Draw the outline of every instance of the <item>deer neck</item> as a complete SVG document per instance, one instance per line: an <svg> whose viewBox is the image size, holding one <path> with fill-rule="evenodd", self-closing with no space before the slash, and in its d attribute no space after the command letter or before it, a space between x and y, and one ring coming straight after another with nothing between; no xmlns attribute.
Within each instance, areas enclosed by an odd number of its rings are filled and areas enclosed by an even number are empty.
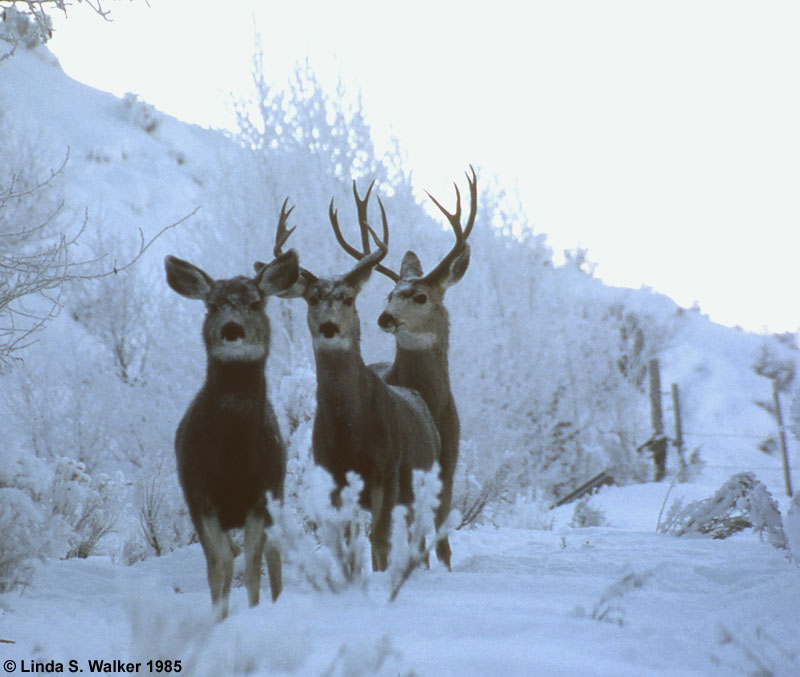
<svg viewBox="0 0 800 677"><path fill-rule="evenodd" d="M430 347L422 349L409 349L397 344L395 358L389 378L389 382L393 384L412 388L418 391L428 405L434 416L448 406L452 399L449 376L448 347L446 337L444 341L436 341Z"/></svg>
<svg viewBox="0 0 800 677"><path fill-rule="evenodd" d="M369 379L370 370L365 366L359 348L347 350L315 350L317 378L317 400L318 414L349 427L356 426L363 418L370 405L372 383Z"/></svg>
<svg viewBox="0 0 800 677"><path fill-rule="evenodd" d="M210 357L207 367L206 389L215 394L223 401L240 400L252 400L261 401L266 398L265 358L253 361L222 361Z"/></svg>

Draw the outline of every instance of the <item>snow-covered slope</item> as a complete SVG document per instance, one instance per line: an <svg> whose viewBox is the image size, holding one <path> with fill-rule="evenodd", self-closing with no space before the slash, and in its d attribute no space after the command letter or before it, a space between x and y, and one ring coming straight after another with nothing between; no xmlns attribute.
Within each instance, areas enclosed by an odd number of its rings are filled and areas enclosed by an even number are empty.
<svg viewBox="0 0 800 677"><path fill-rule="evenodd" d="M373 575L365 592L354 590L338 595L315 592L306 584L289 552L284 592L277 604L247 610L242 589L234 590L231 617L222 625L212 623L201 550L196 544L126 566L108 557L46 561L28 586L0 597L0 655L17 674L37 661L75 662L88 673L89 659L138 661L148 673L147 660L180 660L187 674L643 675L800 674L800 636L797 632L800 572L795 562L748 531L724 541L658 535L654 532L670 488L667 482L605 488L587 504L600 514L601 527L572 527L574 504L549 511L530 495L504 507L496 522L453 534L454 566L450 574L437 565L415 574L395 604L389 604L386 574ZM70 155L61 180L66 227L79 227L88 211L87 230L79 243L90 259L99 240L111 260L123 261L138 245L140 228L147 238L200 207L195 216L157 241L136 266L149 287L136 300L160 299L146 332L148 364L162 365L141 382L118 384L112 360L88 360L83 353L100 353L100 340L64 312L26 357L25 369L0 375L1 387L26 394L25 405L45 402L28 420L9 420L14 408L3 407L4 442L14 460L29 449L26 426L42 426L33 437L48 450L73 429L78 440L103 435L109 442L102 470L140 471L146 453L164 462L165 474L173 479L170 444L176 421L202 375L203 354L199 338L201 310L174 299L163 282L161 260L166 252L195 257L215 275L230 275L270 252L268 241L242 244L233 261L217 261L231 224L219 220L218 188L242 157L235 144L220 133L188 125L159 113L131 95L122 100L68 79L46 49L24 50L0 64L0 125L18 156L0 158L10 168L28 151L45 175ZM765 351L777 362L797 363L797 352L783 341L722 327L650 290L612 289L576 270L554 270L543 293L557 290L552 306L588 298L604 309L615 305L665 331L659 352L663 390L679 384L687 455L697 449L702 465L689 482L674 485L667 501L704 499L734 472L753 471L786 509L780 455L761 452L758 445L777 432L774 417L757 403L771 402L771 381L753 370ZM314 391L308 355L281 354L284 383L271 383L276 392L294 394L286 406L298 411L294 445L302 443L314 398L296 396ZM471 415L468 371L474 365L465 358L454 375L461 412ZM463 355L482 338L469 335L470 323L454 313L456 355ZM119 481L125 509L120 522L138 530L140 517L129 498L137 479ZM482 417L462 415L463 435L470 442L488 427ZM113 456L124 446L122 436L142 458ZM288 305L269 310L287 323L294 317ZM673 410L665 394L665 428L671 436ZM288 342L290 332L277 322L274 343ZM89 364L97 371L75 374L70 364ZM122 538L106 550L124 558ZM488 265L476 245L473 268ZM520 341L535 341L538 334L534 323ZM461 304L469 294L465 285L452 294ZM273 219L254 211L253 226ZM670 449L667 468L674 474L677 459Z"/></svg>

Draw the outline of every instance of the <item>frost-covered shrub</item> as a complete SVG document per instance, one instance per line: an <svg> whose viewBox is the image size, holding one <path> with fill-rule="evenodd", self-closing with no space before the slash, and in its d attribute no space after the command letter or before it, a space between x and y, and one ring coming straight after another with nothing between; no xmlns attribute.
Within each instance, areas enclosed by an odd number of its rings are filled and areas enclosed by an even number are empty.
<svg viewBox="0 0 800 677"><path fill-rule="evenodd" d="M53 556L64 555L67 527L61 520L53 518L47 510L34 502L28 493L18 488L0 486L0 592L5 592L28 582L32 573L34 564L38 560Z"/></svg>
<svg viewBox="0 0 800 677"><path fill-rule="evenodd" d="M13 47L20 44L30 49L47 42L51 34L52 21L41 9L28 12L19 11L15 6L0 6L0 40L8 43ZM23 6L28 8L35 7L37 3L27 3Z"/></svg>
<svg viewBox="0 0 800 677"><path fill-rule="evenodd" d="M302 483L304 487L302 502L286 501L283 505L272 499L267 504L274 523L267 529L267 537L281 551L283 559L291 566L296 567L304 579L317 591L327 590L336 593L351 587L365 587L368 580L369 560L369 545L365 535L368 515L359 505L359 498L364 485L357 473L347 473L347 485L339 492L339 507L332 506L334 483L330 474L312 463L304 469Z"/></svg>
<svg viewBox="0 0 800 677"><path fill-rule="evenodd" d="M514 472L515 458L508 452L500 461L498 466L491 463L496 459L487 459L470 440L461 442L459 460L455 473L453 507L461 515L460 523L456 525L457 529L482 522L485 517L484 511L489 505L495 508L510 500L518 485L518 472Z"/></svg>
<svg viewBox="0 0 800 677"><path fill-rule="evenodd" d="M515 496L512 502L507 505L497 506L489 513L490 522L500 527L506 527L547 531L552 530L554 522L554 518L550 502L544 498L544 491L538 491L532 488L528 488Z"/></svg>
<svg viewBox="0 0 800 677"><path fill-rule="evenodd" d="M670 508L664 521L659 530L664 533L680 536L690 533L697 533L721 539L748 528L753 528L762 538L766 536L767 541L775 547L782 548L786 546L781 517L777 504L765 486L750 472L735 474L711 497L700 501L695 501L684 507L677 500Z"/></svg>
<svg viewBox="0 0 800 677"><path fill-rule="evenodd" d="M141 100L137 94L128 92L124 96L121 103L126 119L131 123L145 131L146 133L151 134L157 129L161 121L161 115L157 112L153 106Z"/></svg>
<svg viewBox="0 0 800 677"><path fill-rule="evenodd" d="M598 621L612 623L623 627L625 618L625 608L621 605L620 600L635 590L641 589L652 576L652 571L646 571L641 573L631 572L613 584L607 587L603 594L591 610L591 618Z"/></svg>
<svg viewBox="0 0 800 677"><path fill-rule="evenodd" d="M574 528L593 527L602 526L605 522L605 514L601 509L593 508L590 504L590 496L585 496L576 503L573 512L569 525Z"/></svg>
<svg viewBox="0 0 800 677"><path fill-rule="evenodd" d="M105 346L116 367L117 373L124 383L135 383L143 378L149 351L154 341L155 327L160 325L157 288L157 283L148 277L148 273L138 267L114 276L85 281L73 288L69 304L70 316ZM101 251L108 251L99 239L93 246L97 256L101 256Z"/></svg>
<svg viewBox="0 0 800 677"><path fill-rule="evenodd" d="M67 557L77 557L86 558L94 552L101 539L113 530L127 502L128 485L120 470L112 475L104 473L89 475L84 464L74 459L59 456L55 462L55 470L49 501L53 514L63 517L73 530Z"/></svg>
<svg viewBox="0 0 800 677"><path fill-rule="evenodd" d="M434 520L436 508L439 504L439 494L442 488L437 464L429 471L413 470L413 481L414 500L410 508L400 505L393 507L388 573L391 587L390 601L394 601L405 583L419 566L427 563L437 540L445 537L451 525L446 522L441 526L440 533L436 532ZM451 515L452 522L458 521L457 515Z"/></svg>
<svg viewBox="0 0 800 677"><path fill-rule="evenodd" d="M787 546L793 558L800 562L800 492L796 492L794 495L786 515L783 520L783 529Z"/></svg>
<svg viewBox="0 0 800 677"><path fill-rule="evenodd" d="M160 556L191 543L195 534L182 493L178 484L174 464L163 461L157 461L142 471L136 487L136 501L140 531L129 538L124 547L123 557L127 563L132 563L152 554Z"/></svg>
<svg viewBox="0 0 800 677"><path fill-rule="evenodd" d="M349 641L342 645L334 658L333 662L323 674L330 677L413 677L414 671L410 669L408 663L394 647L390 637L384 635L379 638L373 637L361 637Z"/></svg>

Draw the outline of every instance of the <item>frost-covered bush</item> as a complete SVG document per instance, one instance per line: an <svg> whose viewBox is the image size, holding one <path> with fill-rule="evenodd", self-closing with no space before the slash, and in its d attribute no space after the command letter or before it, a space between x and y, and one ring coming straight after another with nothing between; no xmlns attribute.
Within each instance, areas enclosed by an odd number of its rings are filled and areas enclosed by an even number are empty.
<svg viewBox="0 0 800 677"><path fill-rule="evenodd" d="M402 587L420 565L427 565L437 540L445 537L451 525L445 522L437 534L434 523L435 511L439 504L439 494L441 490L438 465L429 471L413 470L413 480L414 501L410 508L400 505L394 507L392 514L392 521L388 572L391 586L390 601L395 601ZM451 522L458 522L458 515L451 515Z"/></svg>
<svg viewBox="0 0 800 677"><path fill-rule="evenodd" d="M492 524L501 527L547 531L552 530L554 523L554 516L551 503L543 497L546 492L529 488L515 495L513 500L506 505L496 506L490 512L488 516Z"/></svg>
<svg viewBox="0 0 800 677"><path fill-rule="evenodd" d="M27 491L14 487L7 487L0 485L0 593L28 583L36 561L53 556L62 556L66 549L66 534L69 530L64 523L35 502Z"/></svg>
<svg viewBox="0 0 800 677"><path fill-rule="evenodd" d="M34 565L39 560L67 555L72 530L62 516L53 514L45 499L52 485L53 472L49 464L40 459L30 457L12 446L6 446L3 461L0 465L0 590L5 591L28 582Z"/></svg>
<svg viewBox="0 0 800 677"><path fill-rule="evenodd" d="M787 546L793 558L800 562L800 492L795 492L787 512L783 520L783 529Z"/></svg>
<svg viewBox="0 0 800 677"><path fill-rule="evenodd" d="M121 102L125 117L129 122L140 128L150 135L158 128L161 121L161 116L153 106L141 100L137 94L128 92L124 95Z"/></svg>
<svg viewBox="0 0 800 677"><path fill-rule="evenodd" d="M394 647L390 637L384 635L379 638L375 637L361 637L352 639L341 646L332 663L323 674L329 677L413 677L414 671L409 667L408 662Z"/></svg>
<svg viewBox="0 0 800 677"><path fill-rule="evenodd" d="M576 503L573 512L569 525L574 528L593 527L602 526L605 522L605 514L601 509L593 508L590 504L590 496L585 496Z"/></svg>
<svg viewBox="0 0 800 677"><path fill-rule="evenodd" d="M100 540L112 531L127 503L128 485L120 470L112 475L104 473L88 474L83 463L74 459L63 457L57 457L51 491L47 497L53 513L64 518L73 531L67 556L85 558L94 553Z"/></svg>
<svg viewBox="0 0 800 677"><path fill-rule="evenodd" d="M690 533L696 533L721 539L748 528L752 528L772 545L778 548L786 547L781 517L777 504L765 486L752 473L746 472L732 475L712 497L699 501L695 501L684 507L677 501L672 504L659 531L663 533L681 536Z"/></svg>
<svg viewBox="0 0 800 677"><path fill-rule="evenodd" d="M124 546L123 557L127 563L133 563L151 554L160 556L192 542L195 534L181 490L177 480L174 461L162 459L149 464L141 473L136 487L135 504L138 509L138 520L140 531L130 534Z"/></svg>
<svg viewBox="0 0 800 677"><path fill-rule="evenodd" d="M12 48L20 44L30 49L46 42L51 35L52 21L44 12L30 12L20 11L17 5L21 8L35 7L37 3L13 3L1 2L0 7L0 40L10 44ZM4 55L0 53L0 61Z"/></svg>
<svg viewBox="0 0 800 677"><path fill-rule="evenodd" d="M367 513L359 507L359 499L364 483L356 473L347 473L347 483L338 494L338 508L331 501L334 490L333 478L325 470L312 464L304 469L302 482L303 488L302 501L286 501L283 505L272 499L267 504L274 523L267 529L267 537L281 551L283 560L296 569L314 590L338 593L348 588L366 586L370 567L369 546L366 536Z"/></svg>

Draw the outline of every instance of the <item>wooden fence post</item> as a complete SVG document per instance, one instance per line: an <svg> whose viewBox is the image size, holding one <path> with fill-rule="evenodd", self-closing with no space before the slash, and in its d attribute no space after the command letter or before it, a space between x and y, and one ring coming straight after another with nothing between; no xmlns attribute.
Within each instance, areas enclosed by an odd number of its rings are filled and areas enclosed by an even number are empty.
<svg viewBox="0 0 800 677"><path fill-rule="evenodd" d="M792 497L793 495L788 455L786 437L778 389L774 378L772 382L773 401L776 419L778 424L779 439L782 455L784 480L787 496Z"/></svg>
<svg viewBox="0 0 800 677"><path fill-rule="evenodd" d="M679 389L677 383L671 383L671 394L673 410L674 426L674 433L673 446L675 446L678 456L679 464L678 481L687 481L687 472L686 461L684 455L684 445L682 433L682 419L680 406Z"/></svg>
<svg viewBox="0 0 800 677"><path fill-rule="evenodd" d="M666 462L667 440L664 434L660 371L658 359L651 359L648 366L650 403L651 407L651 422L653 433L649 446L655 467L654 481L663 481L665 474Z"/></svg>

